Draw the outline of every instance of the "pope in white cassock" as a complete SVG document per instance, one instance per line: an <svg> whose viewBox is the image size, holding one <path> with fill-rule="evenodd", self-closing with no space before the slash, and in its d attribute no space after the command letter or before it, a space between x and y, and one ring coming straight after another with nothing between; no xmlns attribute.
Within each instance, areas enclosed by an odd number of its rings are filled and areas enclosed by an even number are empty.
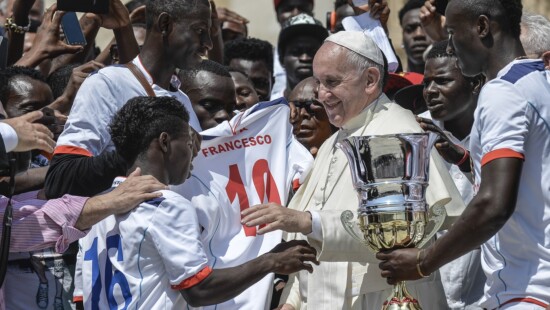
<svg viewBox="0 0 550 310"><path fill-rule="evenodd" d="M280 229L289 233L287 239L306 239L317 249L320 265L314 267L313 274L299 273L294 275L285 288L279 309L370 309L379 309L391 291L391 287L380 275L378 261L370 250L352 238L343 228L339 217L343 210L357 210L358 200L352 182L347 160L343 152L335 147L336 142L350 136L359 136L422 132L411 112L390 101L382 91L384 77L387 73L383 54L371 38L360 32L342 31L327 38L315 56L313 64L314 76L319 82L318 98L325 108L330 122L340 129L321 146L310 174L286 208L276 204L259 205L244 211L243 224L252 225L268 224L257 233ZM432 151L429 180L426 197L429 206L444 205L450 218L458 216L464 208L462 200L442 160L436 152ZM407 282L408 291L418 299L424 310L447 309L446 300L439 275L435 273L421 280Z"/></svg>

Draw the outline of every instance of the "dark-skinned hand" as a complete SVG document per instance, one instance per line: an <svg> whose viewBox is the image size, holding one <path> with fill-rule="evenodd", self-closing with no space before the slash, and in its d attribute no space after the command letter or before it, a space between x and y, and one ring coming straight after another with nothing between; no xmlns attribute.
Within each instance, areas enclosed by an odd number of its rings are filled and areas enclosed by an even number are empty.
<svg viewBox="0 0 550 310"><path fill-rule="evenodd" d="M417 262L417 256L419 249L415 248L411 248L407 249L401 249L390 251L380 252L376 254L376 258L380 260L379 267L381 270L381 276L386 279L388 284L393 285L400 281L412 280L416 280L421 278L416 266ZM426 269L421 269L424 274Z"/></svg>
<svg viewBox="0 0 550 310"><path fill-rule="evenodd" d="M461 160L464 156L465 150L457 144L453 143L446 133L438 126L434 124L432 120L416 116L416 119L422 129L425 131L437 133L439 137L435 144L436 149L443 159L452 164L455 164Z"/></svg>

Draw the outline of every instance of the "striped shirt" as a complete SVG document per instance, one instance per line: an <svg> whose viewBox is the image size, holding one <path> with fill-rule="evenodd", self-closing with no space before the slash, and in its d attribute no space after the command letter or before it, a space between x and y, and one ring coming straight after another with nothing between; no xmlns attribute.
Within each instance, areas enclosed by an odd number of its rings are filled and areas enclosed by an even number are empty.
<svg viewBox="0 0 550 310"><path fill-rule="evenodd" d="M74 227L83 208L88 198L76 196L66 195L58 199L46 200L37 199L38 190L29 192L13 196L12 200L13 212L13 217L10 246L10 252L24 252L33 251L55 246L56 251L60 253L65 251L71 243L85 236L86 232L80 231ZM4 196L0 196L0 218L3 218L9 199ZM3 287L0 291L0 310L5 309Z"/></svg>
<svg viewBox="0 0 550 310"><path fill-rule="evenodd" d="M10 252L20 252L33 251L53 246L55 246L57 252L64 252L71 243L85 236L86 233L74 228L83 207L88 198L68 195L59 198L46 201L36 198L38 191L34 191L14 196L12 200L13 210L13 219L11 235ZM4 196L0 196L0 217L3 218L4 212L7 206L8 198Z"/></svg>

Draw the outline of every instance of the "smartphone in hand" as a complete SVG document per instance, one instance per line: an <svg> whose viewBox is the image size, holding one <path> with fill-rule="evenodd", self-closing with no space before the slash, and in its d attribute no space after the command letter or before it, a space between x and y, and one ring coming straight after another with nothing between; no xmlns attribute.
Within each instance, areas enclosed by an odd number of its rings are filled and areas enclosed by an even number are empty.
<svg viewBox="0 0 550 310"><path fill-rule="evenodd" d="M62 17L61 25L64 33L66 43L70 45L79 45L86 46L86 40L82 31L79 21L75 12L66 12Z"/></svg>
<svg viewBox="0 0 550 310"><path fill-rule="evenodd" d="M442 15L445 15L445 11L448 3L448 0L436 0L435 2L436 12Z"/></svg>
<svg viewBox="0 0 550 310"><path fill-rule="evenodd" d="M8 40L6 37L0 36L0 70L4 70L7 66L8 52Z"/></svg>

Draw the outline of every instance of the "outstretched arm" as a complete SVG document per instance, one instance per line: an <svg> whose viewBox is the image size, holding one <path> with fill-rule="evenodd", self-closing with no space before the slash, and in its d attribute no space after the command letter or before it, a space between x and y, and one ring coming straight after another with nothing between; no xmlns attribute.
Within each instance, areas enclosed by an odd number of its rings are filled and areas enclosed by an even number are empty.
<svg viewBox="0 0 550 310"><path fill-rule="evenodd" d="M515 208L523 161L517 158L501 158L492 161L483 166L481 170L481 176L482 182L478 193L474 198L460 217L446 234L439 239L430 247L426 249L424 254L418 253L419 249L409 249L397 250L387 253L378 253L377 257L381 261L382 276L388 279L388 283L393 284L398 281L418 279L422 276L418 273L417 262L423 275L429 274L451 261L478 247L498 232L504 225L514 212Z"/></svg>
<svg viewBox="0 0 550 310"><path fill-rule="evenodd" d="M313 269L307 262L319 263L315 260L316 251L304 241L292 241L281 243L269 252L240 266L223 269L215 269L203 280L197 284L180 292L190 305L194 307L215 304L223 302L236 296L253 284L272 272L283 274L288 274L305 269L312 273Z"/></svg>

